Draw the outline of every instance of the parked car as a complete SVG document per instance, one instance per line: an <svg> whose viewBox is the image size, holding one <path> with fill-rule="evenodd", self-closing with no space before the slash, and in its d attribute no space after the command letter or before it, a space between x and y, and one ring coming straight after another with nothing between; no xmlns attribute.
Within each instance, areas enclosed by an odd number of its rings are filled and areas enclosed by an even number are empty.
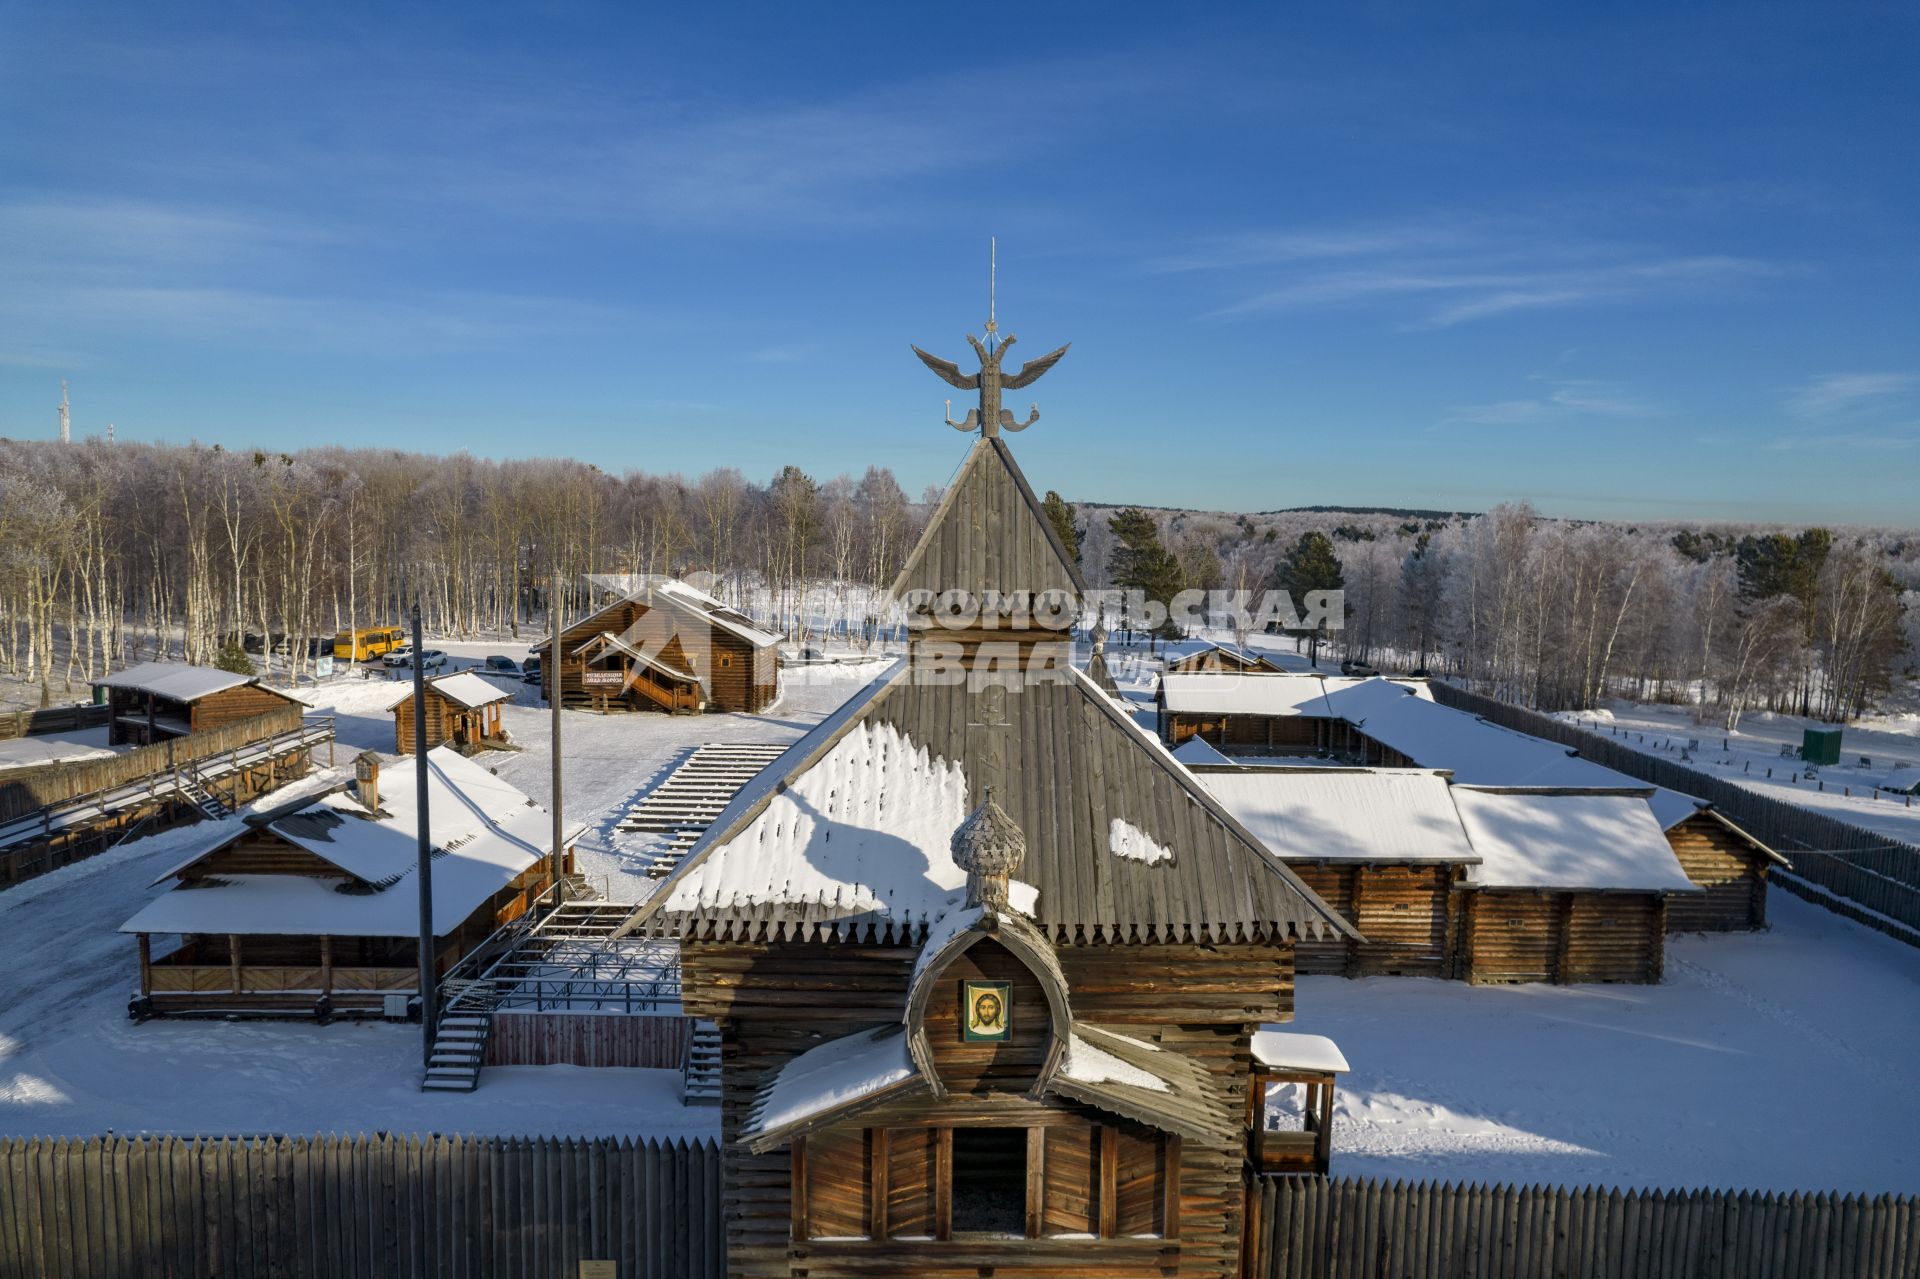
<svg viewBox="0 0 1920 1279"><path fill-rule="evenodd" d="M508 657L501 655L490 655L484 658L481 669L484 674L495 674L512 677L519 677L524 673L521 664Z"/></svg>
<svg viewBox="0 0 1920 1279"><path fill-rule="evenodd" d="M1343 674L1353 676L1376 676L1380 673L1376 668L1366 663L1352 660L1342 660L1340 668Z"/></svg>
<svg viewBox="0 0 1920 1279"><path fill-rule="evenodd" d="M422 670L432 670L445 668L448 660L447 654L440 650L427 649L420 653L420 665Z"/></svg>
<svg viewBox="0 0 1920 1279"><path fill-rule="evenodd" d="M392 667L411 666L413 651L411 645L403 645L386 653L382 659L385 666Z"/></svg>
<svg viewBox="0 0 1920 1279"><path fill-rule="evenodd" d="M542 680L542 663L540 658L536 656L528 659L524 664L522 670L522 681L527 684L534 685L540 684Z"/></svg>

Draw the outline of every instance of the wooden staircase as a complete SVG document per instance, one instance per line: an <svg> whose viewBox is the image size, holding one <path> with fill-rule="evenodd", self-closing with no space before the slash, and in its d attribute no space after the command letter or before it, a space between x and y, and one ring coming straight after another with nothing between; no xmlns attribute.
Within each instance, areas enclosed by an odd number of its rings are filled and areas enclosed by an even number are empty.
<svg viewBox="0 0 1920 1279"><path fill-rule="evenodd" d="M692 1034L683 1062L683 1105L719 1105L721 1101L721 1036L717 1025L713 1020L695 1019Z"/></svg>
<svg viewBox="0 0 1920 1279"><path fill-rule="evenodd" d="M179 793L208 820L217 821L229 816L233 810L220 798L206 787L197 774L190 769L186 769L180 774Z"/></svg>
<svg viewBox="0 0 1920 1279"><path fill-rule="evenodd" d="M785 746L750 743L709 743L698 746L678 768L644 797L620 824L619 830L663 835L645 872L656 879L668 874L746 784L787 750Z"/></svg>

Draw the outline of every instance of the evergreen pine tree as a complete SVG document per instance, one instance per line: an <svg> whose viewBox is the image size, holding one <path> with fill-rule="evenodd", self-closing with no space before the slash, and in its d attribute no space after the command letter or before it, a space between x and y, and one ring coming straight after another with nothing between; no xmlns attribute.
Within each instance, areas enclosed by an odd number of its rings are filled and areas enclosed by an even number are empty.
<svg viewBox="0 0 1920 1279"><path fill-rule="evenodd" d="M215 658L214 665L218 669L236 674L251 676L257 673L239 638L230 636L222 645Z"/></svg>
<svg viewBox="0 0 1920 1279"><path fill-rule="evenodd" d="M1303 534L1276 570L1276 585L1288 592L1296 609L1303 608L1307 592L1341 590L1344 585L1342 570L1331 540L1322 532L1310 531ZM1310 662L1317 668L1317 654L1323 627L1316 625L1310 636Z"/></svg>
<svg viewBox="0 0 1920 1279"><path fill-rule="evenodd" d="M1173 597L1182 589L1182 576L1177 558L1161 543L1159 527L1151 516L1137 508L1127 508L1109 518L1109 526L1120 542L1110 558L1109 569L1115 585L1124 589L1138 590L1149 600L1171 607ZM1157 629L1162 637L1177 637L1179 633L1170 616Z"/></svg>
<svg viewBox="0 0 1920 1279"><path fill-rule="evenodd" d="M1078 531L1074 523L1075 509L1071 504L1066 503L1055 490L1047 490L1042 505L1044 513L1075 564L1079 564L1081 555Z"/></svg>

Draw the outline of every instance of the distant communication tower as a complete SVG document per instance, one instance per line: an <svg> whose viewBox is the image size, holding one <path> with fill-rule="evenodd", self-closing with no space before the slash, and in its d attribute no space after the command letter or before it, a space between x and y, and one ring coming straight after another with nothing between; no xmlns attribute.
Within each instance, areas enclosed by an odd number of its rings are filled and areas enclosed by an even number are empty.
<svg viewBox="0 0 1920 1279"><path fill-rule="evenodd" d="M59 418L59 437L62 443L70 443L70 409L67 390L67 381L62 379L62 400L58 408Z"/></svg>

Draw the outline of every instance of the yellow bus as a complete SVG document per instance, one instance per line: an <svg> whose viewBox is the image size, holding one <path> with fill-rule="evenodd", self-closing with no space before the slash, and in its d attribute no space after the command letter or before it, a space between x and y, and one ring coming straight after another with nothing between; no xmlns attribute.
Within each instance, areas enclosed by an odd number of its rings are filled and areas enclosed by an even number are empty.
<svg viewBox="0 0 1920 1279"><path fill-rule="evenodd" d="M336 660L355 661L370 661L406 644L405 631L397 627L373 627L339 632L334 639L333 653Z"/></svg>

